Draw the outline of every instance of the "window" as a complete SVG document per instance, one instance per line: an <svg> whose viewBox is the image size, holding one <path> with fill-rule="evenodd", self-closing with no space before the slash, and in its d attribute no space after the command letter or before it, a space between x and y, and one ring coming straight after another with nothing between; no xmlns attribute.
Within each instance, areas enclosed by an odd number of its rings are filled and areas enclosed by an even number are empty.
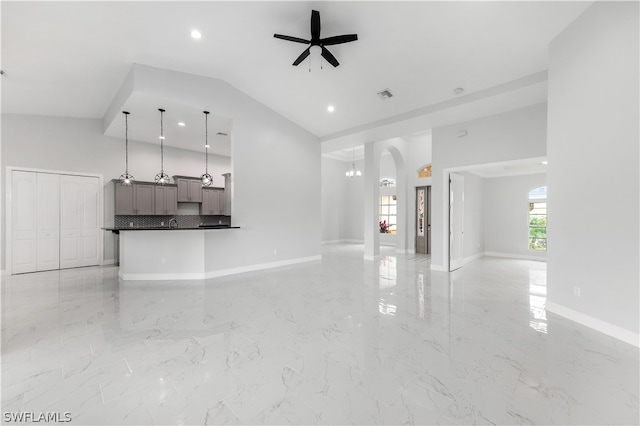
<svg viewBox="0 0 640 426"><path fill-rule="evenodd" d="M427 178L432 177L432 165L428 164L430 165L426 165L418 170L418 178Z"/></svg>
<svg viewBox="0 0 640 426"><path fill-rule="evenodd" d="M537 188L529 192L529 249L537 251L546 251L547 247L547 235L546 231L547 223L547 186Z"/></svg>
<svg viewBox="0 0 640 426"><path fill-rule="evenodd" d="M380 212L379 219L380 229L380 233L385 233L396 234L396 224L397 212L396 195L381 195L380 198Z"/></svg>

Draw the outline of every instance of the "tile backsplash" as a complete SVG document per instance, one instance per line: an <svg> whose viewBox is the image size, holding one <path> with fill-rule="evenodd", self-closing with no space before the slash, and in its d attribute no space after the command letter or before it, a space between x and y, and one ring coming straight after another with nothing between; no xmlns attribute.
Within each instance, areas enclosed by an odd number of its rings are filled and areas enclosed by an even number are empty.
<svg viewBox="0 0 640 426"><path fill-rule="evenodd" d="M133 223L133 228L142 228L168 226L170 219L176 218L178 224L178 228L193 228L197 227L201 224L206 225L219 225L217 224L231 225L231 217L222 215L170 215L166 216L158 215L115 215L114 228L131 228L130 224Z"/></svg>

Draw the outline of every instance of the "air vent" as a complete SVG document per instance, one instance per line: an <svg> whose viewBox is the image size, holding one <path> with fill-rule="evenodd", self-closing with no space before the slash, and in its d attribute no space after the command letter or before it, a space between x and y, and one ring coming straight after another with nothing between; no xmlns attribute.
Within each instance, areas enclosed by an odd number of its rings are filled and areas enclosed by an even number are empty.
<svg viewBox="0 0 640 426"><path fill-rule="evenodd" d="M224 136L228 136L228 134L223 132L217 132L217 135Z"/></svg>
<svg viewBox="0 0 640 426"><path fill-rule="evenodd" d="M386 100L394 96L390 91L389 89L385 89L377 93L379 97L383 100Z"/></svg>

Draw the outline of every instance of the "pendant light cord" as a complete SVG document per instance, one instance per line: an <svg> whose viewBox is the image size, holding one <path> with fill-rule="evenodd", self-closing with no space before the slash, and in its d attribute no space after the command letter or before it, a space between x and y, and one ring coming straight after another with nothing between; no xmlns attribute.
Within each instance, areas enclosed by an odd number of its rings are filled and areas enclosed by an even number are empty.
<svg viewBox="0 0 640 426"><path fill-rule="evenodd" d="M128 112L124 112L125 116L125 172L127 176L128 174L128 124Z"/></svg>
<svg viewBox="0 0 640 426"><path fill-rule="evenodd" d="M163 109L159 109L159 110L161 113L161 138L160 136L161 142L161 174L164 175L163 160L163 144L164 140L163 129L163 115L164 111Z"/></svg>
<svg viewBox="0 0 640 426"><path fill-rule="evenodd" d="M208 139L208 116L209 112L208 111L204 111L205 115L205 166L206 164L205 171L207 175L208 173L208 146L209 148Z"/></svg>

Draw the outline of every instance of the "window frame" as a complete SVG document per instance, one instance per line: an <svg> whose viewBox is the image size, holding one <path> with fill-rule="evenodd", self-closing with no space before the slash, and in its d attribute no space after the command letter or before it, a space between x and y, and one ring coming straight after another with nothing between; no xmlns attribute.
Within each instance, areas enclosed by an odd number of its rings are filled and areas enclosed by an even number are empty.
<svg viewBox="0 0 640 426"><path fill-rule="evenodd" d="M546 192L546 184L545 186L532 189L528 194L529 209L527 213L527 246L529 251L546 253L548 248L548 238L547 234L548 222L548 198ZM532 229L544 229L544 246L537 246L541 248L534 248L534 240L542 240L542 238L538 238L532 237L531 233ZM544 216L544 226L531 225L532 216ZM544 204L544 214L536 213L532 213L535 204ZM538 197L532 197L532 193L539 193L541 188L544 188L544 197L536 196Z"/></svg>

